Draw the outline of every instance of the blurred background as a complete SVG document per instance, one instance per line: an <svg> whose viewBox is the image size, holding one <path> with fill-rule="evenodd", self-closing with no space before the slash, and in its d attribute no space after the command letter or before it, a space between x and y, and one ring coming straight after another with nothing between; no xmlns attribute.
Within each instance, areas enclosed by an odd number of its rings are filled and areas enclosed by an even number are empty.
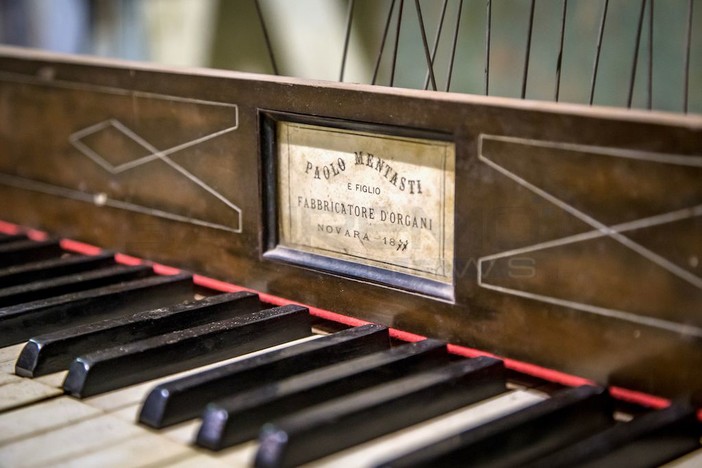
<svg viewBox="0 0 702 468"><path fill-rule="evenodd" d="M399 86L409 88L447 90L457 92L578 103L702 113L702 0L427 0L171 0L0 0L0 43L65 52L157 62L170 65L207 67L327 80ZM429 79L427 61L433 63L434 80ZM489 64L489 78L486 82L486 64Z"/></svg>

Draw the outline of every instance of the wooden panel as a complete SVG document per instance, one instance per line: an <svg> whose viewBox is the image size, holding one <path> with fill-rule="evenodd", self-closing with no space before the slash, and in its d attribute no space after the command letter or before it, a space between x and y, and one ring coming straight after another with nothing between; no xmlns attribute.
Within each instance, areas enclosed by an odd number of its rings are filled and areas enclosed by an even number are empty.
<svg viewBox="0 0 702 468"><path fill-rule="evenodd" d="M682 116L276 78L208 70L166 70L147 65L43 55L5 48L0 59L0 188L1 218L192 270L313 305L588 377L597 381L669 396L685 395L702 386L702 203L702 117ZM262 154L272 146L260 130L262 111L335 119L367 128L393 126L408 134L439 133L456 143L455 195L454 301L444 300L263 258L266 248Z"/></svg>

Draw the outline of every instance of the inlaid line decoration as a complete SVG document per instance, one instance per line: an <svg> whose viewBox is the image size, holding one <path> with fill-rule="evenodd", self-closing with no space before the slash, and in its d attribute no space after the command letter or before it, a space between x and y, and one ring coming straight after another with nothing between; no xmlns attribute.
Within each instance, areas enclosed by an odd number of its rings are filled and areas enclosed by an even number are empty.
<svg viewBox="0 0 702 468"><path fill-rule="evenodd" d="M702 290L702 278L689 271L682 268L670 260L624 235L628 231L667 224L683 220L702 216L702 203L696 205L613 225L608 225L600 221L494 161L483 154L483 141L488 140L507 142L536 147L553 148L563 150L565 158L570 150L619 158L631 159L689 167L702 168L702 156L688 156L638 151L616 148L609 148L481 134L479 139L478 156L480 161L526 189L592 227L590 231L538 243L485 256L478 259L477 275L478 285L483 288L530 299L636 323L648 325L687 335L702 337L702 330L696 326L678 323L658 318L638 315L628 311L618 310L542 294L502 286L488 282L483 275L483 263L520 254L539 251L598 238L607 237L617 242L648 261L655 264L686 283Z"/></svg>
<svg viewBox="0 0 702 468"><path fill-rule="evenodd" d="M223 226L218 227L241 233L241 219L242 213L241 209L203 181L169 158L169 155L204 142L235 129L227 128L175 146L164 150L159 150L133 131L116 119L109 119L78 131L70 135L68 139L71 145L108 172L114 175L130 170L136 169L145 164L158 159L165 163L223 203L229 208L237 213L238 221L238 227L233 229ZM112 127L151 153L134 160L115 166L83 142L83 138Z"/></svg>
<svg viewBox="0 0 702 468"><path fill-rule="evenodd" d="M31 84L39 86L71 90L76 89L114 95L142 98L157 99L166 101L229 108L233 110L231 124L225 128L219 129L198 137L167 148L160 149L116 118L108 118L78 130L67 136L68 143L80 153L109 174L115 176L132 171L136 172L147 163L161 163L171 168L186 181L200 188L216 202L221 203L229 210L234 213L232 225L217 223L153 207L137 204L123 200L111 198L105 193L92 193L12 174L0 174L0 184L12 187L85 202L101 207L107 207L130 211L175 221L236 233L242 233L242 209L213 187L173 160L171 156L179 152L196 146L236 130L238 126L238 106L234 104L135 91L102 86L56 80L42 80L32 76L9 73L1 73L0 81ZM121 163L113 163L105 156L85 142L85 138L105 131L117 131L122 136L145 150L146 155Z"/></svg>

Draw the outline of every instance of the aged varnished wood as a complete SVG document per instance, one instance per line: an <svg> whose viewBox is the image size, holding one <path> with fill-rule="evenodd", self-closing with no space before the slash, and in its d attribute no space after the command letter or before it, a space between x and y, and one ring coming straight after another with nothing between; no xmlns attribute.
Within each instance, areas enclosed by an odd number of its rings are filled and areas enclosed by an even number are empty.
<svg viewBox="0 0 702 468"><path fill-rule="evenodd" d="M214 71L161 69L151 66L44 55L23 50L3 49L0 64L0 196L4 219L197 271L309 304L588 377L602 384L613 384L668 396L685 396L702 386L702 292L700 240L702 236L702 117L685 116L316 82ZM263 258L266 249L262 152L261 114L268 111L352 122L366 127L385 126L444 135L456 144L454 300L438 299Z"/></svg>

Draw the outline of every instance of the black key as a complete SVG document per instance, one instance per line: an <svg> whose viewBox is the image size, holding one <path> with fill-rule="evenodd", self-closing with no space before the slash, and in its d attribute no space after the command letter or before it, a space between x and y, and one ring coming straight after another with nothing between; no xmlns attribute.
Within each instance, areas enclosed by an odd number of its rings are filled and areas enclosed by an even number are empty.
<svg viewBox="0 0 702 468"><path fill-rule="evenodd" d="M32 302L12 306L0 310L0 346L14 345L35 336L87 323L112 316L116 316L192 299L194 291L191 274L180 274L171 276L155 276Z"/></svg>
<svg viewBox="0 0 702 468"><path fill-rule="evenodd" d="M0 244L3 244L11 242L23 241L28 239L26 235L24 234L0 234Z"/></svg>
<svg viewBox="0 0 702 468"><path fill-rule="evenodd" d="M25 263L33 262L61 256L64 252L61 248L58 240L47 240L43 241L21 240L23 241L12 242L4 244L0 244L0 268L5 268L9 266Z"/></svg>
<svg viewBox="0 0 702 468"><path fill-rule="evenodd" d="M622 423L547 456L529 465L534 468L539 467L567 467L576 465L580 467L656 467L680 457L687 453L700 448L700 425L692 408L682 405L673 405L665 409L641 415L626 423Z"/></svg>
<svg viewBox="0 0 702 468"><path fill-rule="evenodd" d="M390 344L387 328L377 325L366 325L348 329L316 339L229 364L159 385L150 392L141 410L139 421L152 427L160 428L194 418L200 415L208 402L245 390L308 371L389 348Z"/></svg>
<svg viewBox="0 0 702 468"><path fill-rule="evenodd" d="M256 437L262 424L290 413L328 400L402 377L415 372L447 363L449 358L445 344L435 340L425 340L420 342L407 344L392 349L313 371L245 391L208 405L203 416L203 421L197 436L197 444L215 451Z"/></svg>
<svg viewBox="0 0 702 468"><path fill-rule="evenodd" d="M115 264L112 253L103 253L92 256L74 255L18 265L2 269L0 269L0 288L4 288L20 284L68 275Z"/></svg>
<svg viewBox="0 0 702 468"><path fill-rule="evenodd" d="M177 331L127 344L94 352L78 358L71 364L64 385L64 390L73 396L84 397L97 394L193 368L311 335L311 319L307 308L295 305L289 305L253 313L184 330Z"/></svg>
<svg viewBox="0 0 702 468"><path fill-rule="evenodd" d="M296 466L446 413L505 391L505 373L502 361L490 358L482 357L462 361L413 375L342 398L338 398L291 415L264 426L261 432L259 449L256 456L255 467L279 467Z"/></svg>
<svg viewBox="0 0 702 468"><path fill-rule="evenodd" d="M87 290L153 275L153 271L151 267L144 265L129 266L123 265L114 265L99 269L20 285L0 289L0 308L72 293Z"/></svg>
<svg viewBox="0 0 702 468"><path fill-rule="evenodd" d="M200 325L260 310L261 304L256 293L240 292L208 297L199 301L193 301L153 310L143 311L120 317L103 320L32 338L23 349L16 364L15 374L27 377L35 377L66 369L74 359L81 355L105 348L105 342L114 345L121 345L170 332Z"/></svg>
<svg viewBox="0 0 702 468"><path fill-rule="evenodd" d="M612 401L604 388L584 386L563 391L554 395L549 399L490 422L444 439L380 465L386 467L478 466L522 466L528 462L611 426L614 422L612 418L613 410Z"/></svg>

